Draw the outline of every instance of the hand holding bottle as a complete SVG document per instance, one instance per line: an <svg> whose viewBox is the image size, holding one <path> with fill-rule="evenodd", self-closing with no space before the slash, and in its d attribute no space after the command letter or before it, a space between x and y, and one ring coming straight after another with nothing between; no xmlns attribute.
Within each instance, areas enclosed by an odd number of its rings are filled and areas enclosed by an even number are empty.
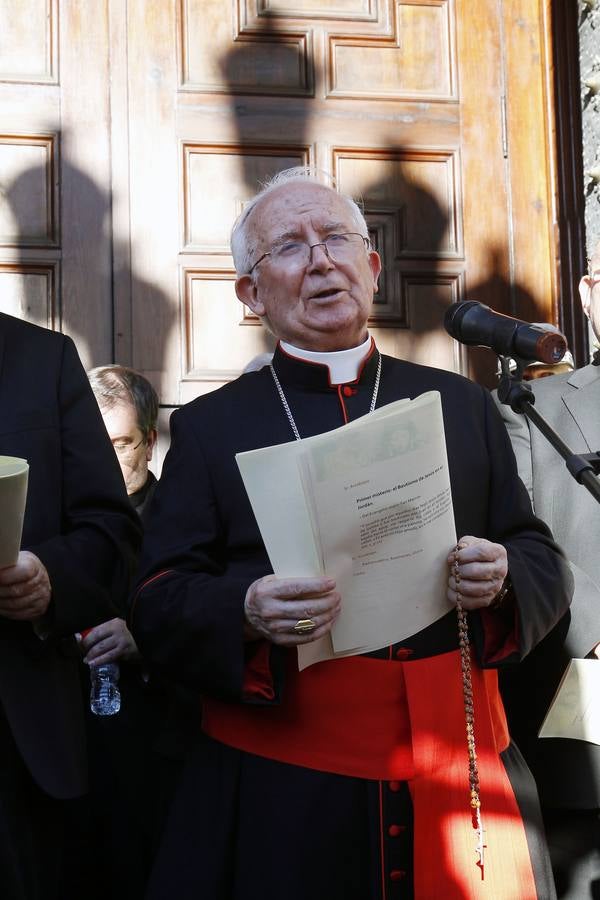
<svg viewBox="0 0 600 900"><path fill-rule="evenodd" d="M139 659L140 655L135 642L123 618L115 618L82 632L82 648L85 654L84 663L95 666L120 660L132 660Z"/></svg>
<svg viewBox="0 0 600 900"><path fill-rule="evenodd" d="M117 660L129 660L140 658L136 644L123 619L116 618L81 633L81 645L85 654L84 661L90 668L90 709L95 715L106 716L113 715L119 712L121 704L121 697L118 684L120 672Z"/></svg>

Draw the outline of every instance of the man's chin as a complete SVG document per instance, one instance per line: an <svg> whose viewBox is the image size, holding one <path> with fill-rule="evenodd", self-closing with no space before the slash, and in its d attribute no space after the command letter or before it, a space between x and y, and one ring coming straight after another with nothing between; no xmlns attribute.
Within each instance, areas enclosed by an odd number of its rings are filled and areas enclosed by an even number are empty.
<svg viewBox="0 0 600 900"><path fill-rule="evenodd" d="M147 480L148 477L146 473L145 477L138 477L129 479L125 478L125 484L127 495L130 496L136 493L143 488Z"/></svg>

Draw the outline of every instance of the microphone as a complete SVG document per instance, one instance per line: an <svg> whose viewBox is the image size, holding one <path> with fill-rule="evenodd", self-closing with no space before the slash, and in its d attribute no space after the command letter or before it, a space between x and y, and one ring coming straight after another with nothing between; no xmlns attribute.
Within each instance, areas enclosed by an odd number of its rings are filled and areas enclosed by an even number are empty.
<svg viewBox="0 0 600 900"><path fill-rule="evenodd" d="M444 317L444 327L449 334L463 344L481 346L491 349L500 355L527 360L534 360L553 365L561 360L567 349L566 339L560 332L548 331L538 325L530 324L494 311L477 301L460 301L449 306Z"/></svg>

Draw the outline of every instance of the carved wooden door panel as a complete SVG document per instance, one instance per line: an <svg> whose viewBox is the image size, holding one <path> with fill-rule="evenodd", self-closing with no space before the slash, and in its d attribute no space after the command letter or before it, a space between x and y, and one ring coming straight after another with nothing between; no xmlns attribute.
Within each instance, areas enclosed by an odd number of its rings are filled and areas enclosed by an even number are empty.
<svg viewBox="0 0 600 900"><path fill-rule="evenodd" d="M163 402L177 405L234 377L251 357L273 343L262 327L235 299L228 236L231 224L261 180L283 167L309 162L334 175L341 190L362 198L373 240L384 260L384 275L370 326L384 352L457 370L467 369L463 351L444 333L441 323L446 306L469 295L502 310L541 319L552 317L551 179L546 121L544 4L527 0L335 0L179 0L172 4L132 0L128 3L130 176L133 305L117 307L121 354L160 383Z"/></svg>
<svg viewBox="0 0 600 900"><path fill-rule="evenodd" d="M309 161L335 176L341 190L362 197L373 240L382 255L385 269L370 328L386 352L451 368L466 369L466 358L441 329L442 313L450 302L469 296L526 319L555 321L554 175L549 94L549 0L257 0L0 0L0 308L73 334L87 365L116 360L134 365L153 379L166 405L176 405L235 376L252 356L272 344L263 327L235 300L228 237L231 224L260 180L287 166Z"/></svg>
<svg viewBox="0 0 600 900"><path fill-rule="evenodd" d="M112 360L113 344L109 105L109 40L106 3L73 0L0 0L0 310L73 335L86 366Z"/></svg>

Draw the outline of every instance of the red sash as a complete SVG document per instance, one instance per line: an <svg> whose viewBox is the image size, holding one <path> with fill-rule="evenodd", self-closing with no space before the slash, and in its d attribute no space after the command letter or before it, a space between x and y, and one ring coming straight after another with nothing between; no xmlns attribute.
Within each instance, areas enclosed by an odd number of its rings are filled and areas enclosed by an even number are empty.
<svg viewBox="0 0 600 900"><path fill-rule="evenodd" d="M374 780L408 780L414 806L415 900L485 898L492 900L533 900L537 897L524 828L514 793L498 754L508 746L509 738L495 671L472 666L475 731L486 847L484 881L476 864L476 833L472 825L469 804L468 761L459 651L404 663L353 657L323 662L298 673L293 656L286 675L285 700L281 706L233 705L205 698L203 708L203 731L217 740L253 754L322 771Z"/></svg>

